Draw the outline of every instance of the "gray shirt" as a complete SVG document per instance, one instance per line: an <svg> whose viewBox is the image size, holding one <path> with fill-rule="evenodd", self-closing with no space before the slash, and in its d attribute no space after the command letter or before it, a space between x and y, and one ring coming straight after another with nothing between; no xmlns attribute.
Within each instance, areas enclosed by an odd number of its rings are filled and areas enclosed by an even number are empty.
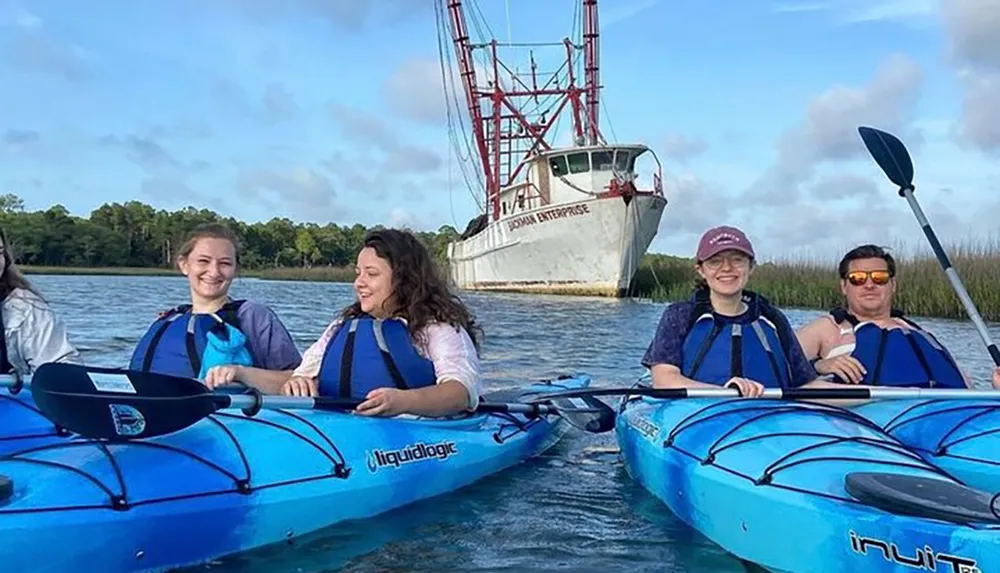
<svg viewBox="0 0 1000 573"><path fill-rule="evenodd" d="M260 367L270 370L294 370L301 362L301 355L290 334L274 311L262 303L248 300L239 309L237 316L241 331L246 335L251 353Z"/></svg>
<svg viewBox="0 0 1000 573"><path fill-rule="evenodd" d="M2 303L3 326L8 360L14 369L22 375L32 374L41 364L51 362L81 363L79 352L69 341L65 324L46 302L30 291L16 287Z"/></svg>

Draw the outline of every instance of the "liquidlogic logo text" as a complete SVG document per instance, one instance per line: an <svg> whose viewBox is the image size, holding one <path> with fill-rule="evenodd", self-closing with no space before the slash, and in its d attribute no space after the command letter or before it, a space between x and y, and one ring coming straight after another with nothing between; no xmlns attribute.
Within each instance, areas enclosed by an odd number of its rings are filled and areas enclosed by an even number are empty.
<svg viewBox="0 0 1000 573"><path fill-rule="evenodd" d="M650 441L655 442L660 432L660 428L648 419L643 417L637 417L630 418L629 423L646 439Z"/></svg>
<svg viewBox="0 0 1000 573"><path fill-rule="evenodd" d="M383 467L399 468L401 465L435 459L443 461L458 453L457 445L451 441L444 441L437 443L426 443L420 442L395 450L382 450L378 449L367 452L367 465L370 472L374 473Z"/></svg>
<svg viewBox="0 0 1000 573"><path fill-rule="evenodd" d="M852 551L861 555L881 555L885 560L919 570L940 573L982 573L978 567L976 560L947 553L934 551L930 546L915 549L912 555L901 554L898 544L871 537L867 537L859 535L851 530L849 534Z"/></svg>

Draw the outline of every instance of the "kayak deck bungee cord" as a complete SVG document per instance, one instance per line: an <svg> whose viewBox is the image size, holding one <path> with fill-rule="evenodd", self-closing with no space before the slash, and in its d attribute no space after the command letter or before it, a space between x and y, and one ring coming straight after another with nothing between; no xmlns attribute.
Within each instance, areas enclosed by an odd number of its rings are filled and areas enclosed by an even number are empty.
<svg viewBox="0 0 1000 573"><path fill-rule="evenodd" d="M506 412L478 412L451 418L377 418L335 411L264 408L251 417L237 410L220 410L179 431L139 440L120 441L74 437L9 453L0 459L0 474L12 485L0 503L0 534L15 536L19 542L0 545L0 560L6 569L39 572L67 571L82 564L101 572L161 571L204 563L228 555L295 538L342 521L369 517L430 497L453 491L546 451L570 428L566 419L550 410L537 415ZM518 391L536 397L548 392L585 388L591 383L588 377L568 377L524 386ZM553 402L569 407L569 399Z"/></svg>
<svg viewBox="0 0 1000 573"><path fill-rule="evenodd" d="M928 460L970 486L987 491L1000 492L1000 400L920 400L878 401L853 407L854 411L872 421L885 431Z"/></svg>
<svg viewBox="0 0 1000 573"><path fill-rule="evenodd" d="M632 478L662 501L684 522L736 556L774 571L819 573L931 571L1000 571L1000 501L993 494L967 488L862 417L838 407L764 399L663 399L626 397L620 406L616 432L625 465Z"/></svg>
<svg viewBox="0 0 1000 573"><path fill-rule="evenodd" d="M22 379L0 381L0 456L10 452L65 439L73 434L48 420L39 410L33 399L29 388L24 387Z"/></svg>

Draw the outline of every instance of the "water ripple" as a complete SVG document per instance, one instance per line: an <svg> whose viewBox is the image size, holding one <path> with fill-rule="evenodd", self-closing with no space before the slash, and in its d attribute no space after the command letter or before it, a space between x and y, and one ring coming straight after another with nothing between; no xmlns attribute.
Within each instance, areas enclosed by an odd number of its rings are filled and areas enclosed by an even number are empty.
<svg viewBox="0 0 1000 573"><path fill-rule="evenodd" d="M680 523L665 506L631 480L619 460L613 434L594 436L574 431L546 455L456 492L367 520L342 524L300 539L293 545L278 545L220 561L196 571L260 573L315 573L331 571L614 571L672 573L686 571L746 572L744 565ZM508 294L463 294L486 331L483 358L488 390L510 387L526 379L550 378L565 373L588 373L598 385L629 383L644 372L639 362L665 306L642 301ZM72 338L90 363L107 366L127 365L130 352L157 312L184 302L187 292L183 278L155 277L41 277L31 277L67 321ZM239 279L233 295L264 300L279 313L302 351L313 342L352 295L350 285L331 283L292 283ZM949 346L979 385L988 385L991 362L973 327L968 322L919 319ZM792 326L797 326L821 314L817 311L789 310ZM991 324L992 335L1000 340L1000 328Z"/></svg>

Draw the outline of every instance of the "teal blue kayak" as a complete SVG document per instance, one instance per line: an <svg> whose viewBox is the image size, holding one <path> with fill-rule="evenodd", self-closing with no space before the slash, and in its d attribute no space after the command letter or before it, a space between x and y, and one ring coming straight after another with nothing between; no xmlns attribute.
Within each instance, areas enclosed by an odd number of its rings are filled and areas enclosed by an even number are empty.
<svg viewBox="0 0 1000 573"><path fill-rule="evenodd" d="M142 440L118 442L65 438L0 456L0 535L11 542L0 545L0 561L5 571L61 572L85 569L105 573L166 570L209 562L224 556L292 539L341 522L369 517L455 490L541 454L558 442L568 428L564 419L549 412L536 416L508 413L478 413L447 419L371 418L340 411L264 409L251 418L239 410L223 410L177 432ZM505 399L518 402L522 396L588 387L589 377L564 378L527 385Z"/></svg>
<svg viewBox="0 0 1000 573"><path fill-rule="evenodd" d="M851 409L872 421L885 431L934 464L969 486L991 492L1000 492L1000 401L983 399L957 400L914 399L873 401Z"/></svg>
<svg viewBox="0 0 1000 573"><path fill-rule="evenodd" d="M16 451L67 439L71 434L50 421L41 413L35 404L30 391L26 388L11 392L10 387L1 387L0 392L0 456Z"/></svg>
<svg viewBox="0 0 1000 573"><path fill-rule="evenodd" d="M627 472L685 523L736 556L772 571L812 573L903 572L1000 572L1000 508L989 494L965 487L865 419L844 410L815 404L766 399L635 398L622 402L615 429Z"/></svg>

